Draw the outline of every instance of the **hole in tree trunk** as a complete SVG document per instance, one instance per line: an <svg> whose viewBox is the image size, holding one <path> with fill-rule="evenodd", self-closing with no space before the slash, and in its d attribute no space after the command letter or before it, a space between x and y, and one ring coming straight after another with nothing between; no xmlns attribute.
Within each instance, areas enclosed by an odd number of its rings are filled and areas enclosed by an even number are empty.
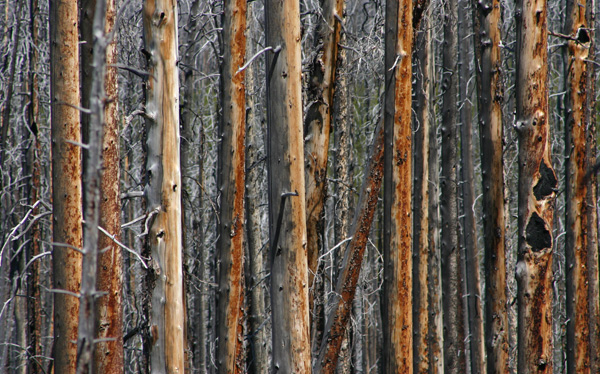
<svg viewBox="0 0 600 374"><path fill-rule="evenodd" d="M534 252L537 252L547 248L551 247L552 243L552 239L550 233L545 227L545 223L541 217L537 213L533 213L526 228L526 241L531 247Z"/></svg>
<svg viewBox="0 0 600 374"><path fill-rule="evenodd" d="M547 166L544 161L542 161L539 170L540 174L540 178L536 184L533 189L534 195L537 200L543 199L550 195L556 191L557 181L554 171Z"/></svg>

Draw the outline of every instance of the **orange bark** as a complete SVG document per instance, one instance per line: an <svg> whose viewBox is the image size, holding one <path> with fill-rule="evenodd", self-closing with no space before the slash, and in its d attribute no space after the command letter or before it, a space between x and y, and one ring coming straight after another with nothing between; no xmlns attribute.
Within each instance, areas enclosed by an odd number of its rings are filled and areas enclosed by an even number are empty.
<svg viewBox="0 0 600 374"><path fill-rule="evenodd" d="M519 138L519 231L518 260L516 270L516 276L518 284L518 371L525 374L534 373L552 373L552 255L553 241L552 230L557 181L551 162L550 133L547 90L547 9L545 0L537 0L529 2L523 1L517 4L517 47L516 128Z"/></svg>
<svg viewBox="0 0 600 374"><path fill-rule="evenodd" d="M80 102L78 15L77 2L52 1L50 5L51 100L52 166L53 232L53 242L58 244L53 247L53 272L55 289L78 293L80 289L81 275L81 254L68 246L82 249L82 238L81 147L68 142L80 143L80 113L76 108ZM57 292L54 296L54 373L75 373L76 358L77 324L79 313L79 300L72 295Z"/></svg>

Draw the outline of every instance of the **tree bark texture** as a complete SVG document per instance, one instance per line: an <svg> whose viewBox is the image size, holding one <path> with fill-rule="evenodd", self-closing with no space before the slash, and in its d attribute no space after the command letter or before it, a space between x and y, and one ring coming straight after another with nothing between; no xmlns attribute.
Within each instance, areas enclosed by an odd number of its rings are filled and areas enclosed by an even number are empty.
<svg viewBox="0 0 600 374"><path fill-rule="evenodd" d="M594 160L588 158L587 145L587 134L591 119L588 99L590 80L588 76L590 65L588 61L591 42L586 2L578 2L568 1L565 34L572 37L567 46L568 56L566 76L567 80L567 92L565 104L566 117L565 150L566 154L565 173L566 230L565 249L567 275L566 279L567 347L567 373L591 373L592 338L590 333L592 326L593 301L598 299L590 285L594 284L594 269L598 269L598 259L589 256L588 251L593 250L590 245L596 245L593 230L588 231L588 223L596 212L596 204L588 204L588 188L592 187L587 174Z"/></svg>
<svg viewBox="0 0 600 374"><path fill-rule="evenodd" d="M383 301L383 368L386 373L411 373L413 369L413 355L412 338L413 334L412 307L412 204L411 198L412 188L412 132L411 123L412 45L413 41L412 18L412 1L386 0L385 48L385 65L386 79L384 113L385 140L384 173L384 237L383 258L384 264Z"/></svg>
<svg viewBox="0 0 600 374"><path fill-rule="evenodd" d="M40 113L39 80L37 72L39 61L39 53L40 9L38 0L30 0L30 25L31 40L33 47L30 51L29 70L29 95L30 103L27 111L29 132L31 138L26 161L27 165L25 169L29 169L31 177L28 194L29 205L34 206L41 195L40 135L39 130ZM28 277L27 290L28 352L28 369L31 374L37 374L43 371L42 365L36 357L42 355L41 331L42 327L42 305L40 291L40 261L34 261L31 265ZM31 240L28 251L28 262L40 253L41 228L39 223L35 222L31 227L30 240ZM32 210L33 215L40 214L37 207Z"/></svg>
<svg viewBox="0 0 600 374"><path fill-rule="evenodd" d="M503 150L503 126L502 119L503 89L501 76L500 27L501 8L499 0L484 0L483 2L473 3L476 71L477 86L482 177L484 246L485 290L485 350L487 358L486 366L488 374L499 374L508 372L509 337L506 275L505 236L504 174L502 154Z"/></svg>
<svg viewBox="0 0 600 374"><path fill-rule="evenodd" d="M438 125L432 120L429 130L429 143L425 145L429 147L428 167L430 188L428 206L429 213L428 240L429 244L428 248L429 262L428 266L431 270L428 275L428 300L430 313L428 335L429 359L429 373L438 374L444 373L443 321L442 314L441 257L440 232L439 228L440 216L439 212L440 204L439 188L440 168L440 157L438 135ZM423 27L427 34L426 39L432 41L432 33L430 20L432 11L429 6ZM429 75L435 78L435 54L430 50L427 56L429 63ZM435 102L435 96L431 95L428 102L429 107L433 109ZM430 92L434 92L434 81L430 80L428 88Z"/></svg>
<svg viewBox="0 0 600 374"><path fill-rule="evenodd" d="M429 156L430 126L430 107L429 103L431 92L430 71L431 55L430 33L427 29L428 20L424 18L421 29L415 33L416 42L413 62L415 67L413 88L414 94L413 107L414 113L413 122L413 194L413 241L412 245L413 265L412 273L413 277L413 329L414 333L413 346L414 373L425 374L429 372L429 348L428 344L429 316L430 311L429 304L428 284L429 264L429 207L430 203L429 164Z"/></svg>
<svg viewBox="0 0 600 374"><path fill-rule="evenodd" d="M51 104L52 170L53 226L53 273L53 287L57 290L63 290L76 294L80 292L81 274L81 254L71 247L81 250L83 237L82 220L81 148L73 143L81 143L80 126L80 113L76 108L80 103L78 13L77 2L50 1ZM79 312L79 299L73 295L59 292L54 293L54 355L53 368L55 373L75 373L77 349L77 324Z"/></svg>
<svg viewBox="0 0 600 374"><path fill-rule="evenodd" d="M97 291L96 286L98 271L98 256L101 182L102 177L101 163L104 117L104 102L105 68L106 50L108 43L105 32L106 0L97 0L94 5L92 33L93 55L90 68L91 80L88 93L90 114L89 119L87 146L85 154L87 160L83 178L85 195L84 210L84 220L82 262L82 278L81 283L77 351L77 373L92 373L94 365L94 355L96 331L96 305Z"/></svg>
<svg viewBox="0 0 600 374"><path fill-rule="evenodd" d="M473 159L473 133L471 97L468 84L473 73L469 66L472 60L471 33L469 22L469 0L461 0L458 12L459 22L458 26L459 48L459 72L460 128L461 159L460 176L460 192L462 203L460 212L462 231L461 244L464 249L464 253L466 292L466 313L468 324L468 335L467 340L469 349L471 374L483 374L485 369L485 363L483 317L481 301L480 275L479 256L475 214L475 181Z"/></svg>
<svg viewBox="0 0 600 374"><path fill-rule="evenodd" d="M146 183L145 190L147 214L147 256L151 257L147 279L148 292L145 302L149 330L146 334L145 350L152 373L175 373L184 371L184 331L185 325L183 293L181 187L179 132L179 83L177 67L177 4L172 0L145 0L143 11L144 37L144 50L148 60L149 77L146 83Z"/></svg>
<svg viewBox="0 0 600 374"><path fill-rule="evenodd" d="M98 339L109 339L96 344L94 373L117 373L122 371L124 363L123 340L123 260L122 249L115 241L121 238L120 166L118 101L117 68L113 66L117 63L116 40L109 40L106 49L106 69L104 81L105 100L104 107L104 129L102 141L102 171L100 211L100 226L110 234L112 238L104 234L99 237L98 247L101 251L98 257L98 271L97 290L107 293L97 300ZM116 29L115 21L117 10L115 0L106 0L106 19L105 32L109 35Z"/></svg>
<svg viewBox="0 0 600 374"><path fill-rule="evenodd" d="M325 329L320 349L313 368L315 373L334 373L339 356L340 347L346 330L359 277L366 243L368 239L374 216L383 177L384 131L383 122L380 122L375 130L373 147L370 160L357 207L352 230L353 236L346 249L342 269L336 285L335 299L332 303L333 308L327 315Z"/></svg>
<svg viewBox="0 0 600 374"><path fill-rule="evenodd" d="M223 27L223 61L221 67L221 104L222 108L218 187L221 192L218 247L220 264L218 283L219 290L217 312L218 323L217 327L218 341L217 360L219 373L242 373L244 369L243 351L244 335L244 282L243 271L245 214L244 210L245 188L245 147L246 113L244 71L237 70L244 65L246 46L246 0L226 0L224 4Z"/></svg>
<svg viewBox="0 0 600 374"><path fill-rule="evenodd" d="M246 238L249 255L246 267L246 283L249 290L249 315L248 322L249 344L248 357L250 373L265 373L269 371L269 358L268 345L269 333L267 329L268 321L266 306L267 288L263 279L268 272L264 265L267 251L263 249L263 235L264 231L261 204L261 197L264 184L264 179L260 161L264 154L261 150L263 143L263 114L259 109L260 87L259 71L256 63L251 63L246 70L246 105L249 109L246 114ZM257 19L249 15L256 13L258 3L248 3L247 42L246 58L251 58L257 51L255 40L259 32Z"/></svg>
<svg viewBox="0 0 600 374"><path fill-rule="evenodd" d="M557 184L556 176L551 164L550 131L547 91L547 6L544 0L522 1L517 2L516 118L515 128L519 138L519 186L518 209L518 248L516 274L518 289L518 372L523 374L536 373L552 373L552 260L553 238L552 230Z"/></svg>
<svg viewBox="0 0 600 374"><path fill-rule="evenodd" d="M317 269L320 250L323 246L324 224L324 206L327 189L327 166L330 136L333 113L333 103L338 53L341 29L341 17L343 17L344 0L323 0L322 5L322 13L314 42L320 47L308 68L309 72L307 80L307 106L304 117L305 141L304 145L305 163L307 250L309 268L310 304L310 312L314 310L315 292L318 292L314 281Z"/></svg>
<svg viewBox="0 0 600 374"><path fill-rule="evenodd" d="M600 294L599 253L598 236L599 232L598 219L598 178L593 174L599 170L590 161L597 160L598 147L596 123L593 119L596 114L595 108L596 104L596 86L595 79L597 70L595 65L592 61L588 61L587 71L586 118L586 151L588 163L588 184L586 201L588 218L586 227L588 250L588 295L590 327L590 372L595 373L600 372ZM595 25L596 1L586 1L586 17L589 25ZM590 41L588 56L595 56L595 30L592 26L588 30Z"/></svg>
<svg viewBox="0 0 600 374"><path fill-rule="evenodd" d="M442 54L443 62L442 92L443 98L442 109L441 176L440 180L441 192L440 208L441 218L441 257L444 347L444 371L450 374L464 373L466 369L465 363L464 330L462 314L461 259L458 238L457 173L457 80L458 74L456 53L457 47L457 0L450 0L444 3L444 45Z"/></svg>
<svg viewBox="0 0 600 374"><path fill-rule="evenodd" d="M119 168L118 92L116 67L109 66L117 63L116 43L113 39L106 47L106 67L94 67L94 46L93 25L97 0L87 0L80 3L81 37L87 42L82 44L81 51L82 106L90 109L90 95L95 94L85 87L91 87L95 68L105 69L104 75L103 102L104 117L102 143L102 177L100 181L100 193L101 191L99 225L110 234L112 238L104 234L100 235L98 241L98 248L103 249L98 253L96 289L104 294L96 299L96 338L105 340L96 343L93 364L95 373L111 372L115 373L124 371L123 344L123 317L122 294L123 271L122 250L113 239L120 240L121 224L121 205L119 193L120 173ZM116 13L116 5L114 0L107 0L104 13L105 21L104 33L111 33L114 28ZM89 121L94 114L86 115L82 113L82 129L90 134ZM83 170L88 170L87 163ZM102 38L111 37L107 35Z"/></svg>
<svg viewBox="0 0 600 374"><path fill-rule="evenodd" d="M302 125L300 23L299 2L269 0L265 3L266 45L272 47L274 51L267 53L266 64L267 94L267 139L270 250L271 264L272 346L272 370L277 373L310 373L311 368L309 312L306 222L303 131Z"/></svg>

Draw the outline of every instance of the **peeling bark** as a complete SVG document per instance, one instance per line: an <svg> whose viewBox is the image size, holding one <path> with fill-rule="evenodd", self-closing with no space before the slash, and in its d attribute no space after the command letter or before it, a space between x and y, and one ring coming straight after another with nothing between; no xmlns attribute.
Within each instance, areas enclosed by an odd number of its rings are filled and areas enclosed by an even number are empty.
<svg viewBox="0 0 600 374"><path fill-rule="evenodd" d="M96 344L94 356L94 372L99 373L108 372L115 373L122 372L124 364L123 353L123 326L122 285L123 280L121 248L110 238L104 234L99 236L98 248L104 249L98 254L96 290L106 293L96 299L96 339L109 339ZM117 108L117 68L109 66L117 63L116 44L114 40L109 44L101 48L106 48L106 66L104 76L103 102L104 124L102 143L102 177L99 184L101 193L99 225L119 241L121 231L121 205L119 193L120 174L119 169L119 144ZM87 42L82 44L81 55L82 87L91 87L93 83L94 65L94 49L93 25L97 0L80 1L81 15L81 37ZM104 32L109 33L113 30L116 13L116 5L114 0L107 0L105 7L105 23ZM89 123L92 115L81 114L83 142L89 143ZM90 95L98 94L84 89L82 93L82 107L90 108ZM84 170L88 170L87 158L84 158Z"/></svg>
<svg viewBox="0 0 600 374"><path fill-rule="evenodd" d="M568 60L566 71L567 89L565 108L567 121L565 131L565 150L566 154L565 175L566 229L565 250L567 275L566 279L567 353L567 373L586 373L595 372L591 366L592 341L591 330L595 322L591 318L594 312L593 299L597 303L598 297L590 286L597 283L597 275L592 272L598 268L597 250L591 247L595 244L594 231L589 232L589 221L594 221L595 204L588 204L588 188L592 187L587 174L594 159L588 158L587 145L587 135L591 118L588 97L591 79L588 75L590 66L588 62L591 38L588 26L589 9L584 2L568 1L565 34L574 37L567 42ZM596 252L596 256L590 257L588 251Z"/></svg>
<svg viewBox="0 0 600 374"><path fill-rule="evenodd" d="M304 119L304 136L306 203L307 249L309 272L309 282L310 312L314 311L315 295L318 291L314 283L324 233L324 204L327 191L327 165L333 110L333 102L338 53L338 47L341 31L341 19L344 9L344 0L323 0L322 5L323 16L317 30L315 42L320 47L308 68L306 108ZM312 333L321 336L322 327L314 326L311 320Z"/></svg>
<svg viewBox="0 0 600 374"><path fill-rule="evenodd" d="M531 2L519 1L517 5L516 116L515 128L519 139L518 255L516 270L516 277L518 285L518 372L526 374L533 373L552 373L552 258L553 242L552 231L557 182L551 162L550 133L547 91L547 9L545 0L537 0Z"/></svg>
<svg viewBox="0 0 600 374"><path fill-rule="evenodd" d="M146 184L144 193L148 215L146 254L151 258L146 281L148 289L144 302L148 320L144 348L151 373L175 373L184 371L184 333L185 323L183 293L181 191L179 117L179 83L177 67L177 6L175 2L160 0L145 0L143 11L144 37L144 50L148 59L149 76L146 85Z"/></svg>
<svg viewBox="0 0 600 374"><path fill-rule="evenodd" d="M412 1L386 0L385 51L386 92L384 108L385 137L384 176L384 236L383 251L384 271L382 316L383 328L383 370L387 373L411 373L413 369L413 354L412 339L413 333L412 310L412 198L412 156L411 100L413 31L412 26Z"/></svg>
<svg viewBox="0 0 600 374"><path fill-rule="evenodd" d="M219 291L217 303L217 336L218 340L217 361L218 373L243 373L245 368L243 354L244 332L244 284L243 271L245 214L244 210L245 188L245 157L246 105L245 98L244 71L238 73L238 69L244 65L246 46L246 0L226 0L224 4L223 31L223 61L221 67L221 103L222 107L221 128L221 139L219 161L219 178L218 185L221 192L220 217L218 224L219 237L218 244L220 265L218 283Z"/></svg>
<svg viewBox="0 0 600 374"><path fill-rule="evenodd" d="M473 4L475 48L476 68L482 175L484 243L485 291L485 346L487 358L487 372L499 374L508 372L509 334L506 276L505 233L504 173L502 156L503 142L502 105L504 96L501 77L500 32L500 2L496 0L486 0L482 3Z"/></svg>

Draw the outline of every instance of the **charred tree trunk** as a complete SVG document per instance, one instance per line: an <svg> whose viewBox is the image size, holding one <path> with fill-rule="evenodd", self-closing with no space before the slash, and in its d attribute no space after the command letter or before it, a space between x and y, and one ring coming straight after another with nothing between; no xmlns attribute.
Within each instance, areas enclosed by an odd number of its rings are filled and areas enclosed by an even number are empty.
<svg viewBox="0 0 600 374"><path fill-rule="evenodd" d="M359 276L365 248L369 235L383 177L384 127L381 121L375 130L373 147L365 179L361 190L361 194L354 219L352 232L353 236L346 249L342 269L337 282L333 309L327 315L325 329L318 357L316 359L313 369L315 373L334 373L338 361L340 348L347 326Z"/></svg>
<svg viewBox="0 0 600 374"><path fill-rule="evenodd" d="M217 336L218 342L217 359L218 373L244 373L243 347L244 337L244 284L243 271L245 214L244 210L245 188L245 152L246 110L244 76L246 72L237 70L244 65L246 45L246 0L226 0L224 4L223 29L223 61L221 67L221 139L218 171L219 175L218 187L221 192L218 247L220 264L218 283L219 291L217 303Z"/></svg>
<svg viewBox="0 0 600 374"><path fill-rule="evenodd" d="M466 271L464 275L466 286L466 313L468 324L468 333L467 342L469 349L471 374L484 374L485 366L483 319L481 300L480 273L475 214L475 202L473 152L473 134L471 98L469 92L468 82L473 73L469 66L472 60L470 31L468 20L469 0L462 0L459 8L458 15L459 19L458 34L460 42L459 47L459 88L461 157L460 176L460 193L462 202L460 212L462 231L462 244L465 257L464 261Z"/></svg>
<svg viewBox="0 0 600 374"><path fill-rule="evenodd" d="M144 50L147 57L149 74L146 84L146 185L145 190L147 214L146 255L151 258L147 276L147 293L145 302L148 324L144 347L149 371L153 373L174 373L184 371L184 333L185 323L183 294L181 191L179 117L179 83L177 67L177 3L161 0L146 0L143 9L144 37Z"/></svg>
<svg viewBox="0 0 600 374"><path fill-rule="evenodd" d="M269 219L269 227L271 266L272 343L273 354L272 369L275 373L310 373L310 339L308 285L308 270L306 252L306 220L301 87L301 63L299 2L268 0L265 5L266 45L274 49L266 57L267 101L267 124Z"/></svg>
<svg viewBox="0 0 600 374"><path fill-rule="evenodd" d="M476 70L477 85L482 177L484 241L485 295L485 347L487 359L487 374L499 374L508 372L509 331L506 286L505 225L503 151L503 129L502 116L503 90L501 77L500 32L500 16L501 12L499 0L486 0L482 3L473 3Z"/></svg>
<svg viewBox="0 0 600 374"><path fill-rule="evenodd" d="M429 143L424 145L429 148L428 164L429 186L428 212L429 210L428 237L429 274L427 278L428 284L428 299L430 315L427 339L428 347L429 373L435 374L444 373L443 359L444 355L443 344L443 329L441 279L440 225L439 208L440 203L439 188L440 162L438 134L438 126L432 114L432 120L429 129ZM427 15L423 21L423 29L426 30L424 37L424 44L429 46L427 56L429 77L435 77L435 55L432 50L431 7L427 11ZM428 102L430 116L433 111L435 103L434 88L434 79L431 79L426 87L430 94Z"/></svg>
<svg viewBox="0 0 600 374"><path fill-rule="evenodd" d="M103 340L96 344L94 356L94 372L100 373L105 372L117 373L124 371L123 346L123 313L122 298L123 266L121 249L115 241L120 239L121 223L121 206L119 192L120 177L119 166L119 142L117 108L117 68L109 66L117 63L116 44L113 40L105 40L111 35L103 36L99 43L108 44L100 46L101 54L104 49L107 56L96 61L93 31L97 4L97 0L89 0L81 2L81 36L87 42L82 45L81 53L82 87L82 107L91 108L92 95L104 95L96 100L102 100L103 120L103 137L96 141L102 141L102 177L100 181L100 206L99 225L107 232L99 236L97 247L103 250L98 253L97 267L98 271L96 286L97 290L105 293L96 300L96 338ZM116 5L114 0L107 0L104 9L104 30L97 30L103 34L113 32L116 13ZM89 128L91 119L98 113L82 114L82 127L86 144L91 142L90 136L94 130ZM95 69L105 69L102 93L100 87L91 90L84 89L93 85L98 73ZM100 61L107 66L94 66ZM86 163L85 171L89 169Z"/></svg>
<svg viewBox="0 0 600 374"><path fill-rule="evenodd" d="M413 145L413 239L412 247L413 263L413 324L414 338L413 343L414 373L424 374L429 372L429 348L428 344L429 318L430 313L428 288L429 260L429 208L430 204L429 163L430 154L429 147L431 126L429 113L430 88L431 53L430 32L427 28L428 18L423 20L421 29L415 33L416 40L413 60L415 81L413 85L413 103L414 117L412 121L414 134Z"/></svg>
<svg viewBox="0 0 600 374"><path fill-rule="evenodd" d="M443 315L444 335L444 371L450 374L464 373L466 369L464 346L464 330L462 314L461 258L458 237L457 174L457 80L458 74L456 53L457 47L457 0L448 0L444 5L444 46L442 54L442 63L443 69L442 86L443 102L442 106L441 181L441 201L440 205L442 230L441 231L441 262Z"/></svg>
<svg viewBox="0 0 600 374"><path fill-rule="evenodd" d="M565 175L566 229L565 250L567 275L566 279L567 337L567 373L588 373L595 372L591 366L592 341L591 330L596 322L591 319L594 311L592 303L598 299L598 295L593 293L592 285L597 284L597 275L593 273L598 270L597 244L595 240L595 230L588 231L590 221L595 221L593 217L596 213L596 203L588 204L588 190L592 185L587 174L594 159L588 158L587 145L587 133L592 119L587 96L594 93L590 89L591 77L589 72L591 65L588 61L591 41L588 24L590 8L583 2L568 1L565 34L573 37L568 42L568 59L566 71L567 85L567 92L565 104L566 117L565 150L566 154ZM597 254L593 257L589 257L589 251ZM591 248L596 245L596 250Z"/></svg>
<svg viewBox="0 0 600 374"><path fill-rule="evenodd" d="M76 144L81 142L80 129L80 114L77 108L80 104L78 13L77 2L50 1L51 102L52 174L53 222L53 267L54 288L76 294L80 292L81 272L81 253L72 247L81 250L83 233L81 224L82 220L81 148ZM77 323L79 312L79 301L76 296L58 291L54 296L54 354L53 369L55 373L75 373L77 349Z"/></svg>
<svg viewBox="0 0 600 374"><path fill-rule="evenodd" d="M80 298L77 350L77 373L92 373L94 365L94 348L96 336L96 299L98 295L96 288L98 269L98 255L100 212L101 178L102 178L101 163L104 118L105 84L105 68L106 50L108 43L105 32L105 25L107 9L106 0L97 0L94 5L92 30L93 40L89 40L93 45L93 57L90 68L91 78L91 86L89 90L89 108L90 112L88 128L89 131L85 155L87 161L83 180L85 187L84 222L82 261L82 274ZM121 365L117 370L123 370Z"/></svg>
<svg viewBox="0 0 600 374"><path fill-rule="evenodd" d="M516 277L518 285L518 372L523 374L536 373L552 373L552 261L553 239L552 229L557 185L557 179L551 163L550 132L547 84L547 8L545 0L538 0L530 2L522 1L517 2L516 119L515 127L519 141L518 254L516 269Z"/></svg>
<svg viewBox="0 0 600 374"><path fill-rule="evenodd" d="M268 318L265 304L267 295L264 279L267 273L265 266L266 252L263 248L263 221L260 207L264 180L262 164L263 133L264 129L262 112L260 108L260 80L256 63L251 63L246 70L246 105L249 109L246 114L246 233L248 252L248 261L246 265L246 282L249 295L249 316L248 321L249 337L249 351L248 355L249 371L253 373L265 373L269 371L268 333L267 326ZM257 3L248 3L247 42L246 58L251 58L257 51L254 37L258 35L258 22L250 15L256 12Z"/></svg>
<svg viewBox="0 0 600 374"><path fill-rule="evenodd" d="M30 137L25 170L29 169L30 179L27 195L30 206L34 206L41 195L41 190L40 176L41 172L40 157L40 144L39 127L40 115L39 78L37 72L39 68L39 50L40 12L38 0L31 0L29 4L30 8L30 29L32 46L29 58L29 97L30 101L27 113L27 118ZM43 371L42 365L37 357L42 355L42 343L41 339L42 321L42 313L40 289L40 261L32 261L28 276L27 289L28 353L28 369L31 374L37 374ZM31 227L31 231L29 237L30 243L28 247L27 263L40 254L41 228L37 220ZM39 214L39 210L36 206L31 213L35 216Z"/></svg>
<svg viewBox="0 0 600 374"><path fill-rule="evenodd" d="M384 112L385 142L384 171L384 236L383 251L384 271L382 316L383 328L383 371L387 373L411 373L413 369L412 322L412 222L411 214L412 172L411 146L412 140L411 118L412 48L412 1L386 0L385 65L386 79Z"/></svg>
<svg viewBox="0 0 600 374"><path fill-rule="evenodd" d="M307 78L307 106L304 120L305 138L304 148L305 156L306 215L307 237L307 249L309 272L309 284L310 312L314 311L315 295L318 291L314 281L317 269L320 250L323 246L324 224L324 206L327 189L327 164L333 109L333 102L338 52L341 28L341 18L343 14L344 0L323 0L322 5L323 16L317 28L315 43L320 47L309 67L309 74ZM314 326L311 319L311 329L313 335L321 336L323 326ZM323 319L317 316L315 320Z"/></svg>

